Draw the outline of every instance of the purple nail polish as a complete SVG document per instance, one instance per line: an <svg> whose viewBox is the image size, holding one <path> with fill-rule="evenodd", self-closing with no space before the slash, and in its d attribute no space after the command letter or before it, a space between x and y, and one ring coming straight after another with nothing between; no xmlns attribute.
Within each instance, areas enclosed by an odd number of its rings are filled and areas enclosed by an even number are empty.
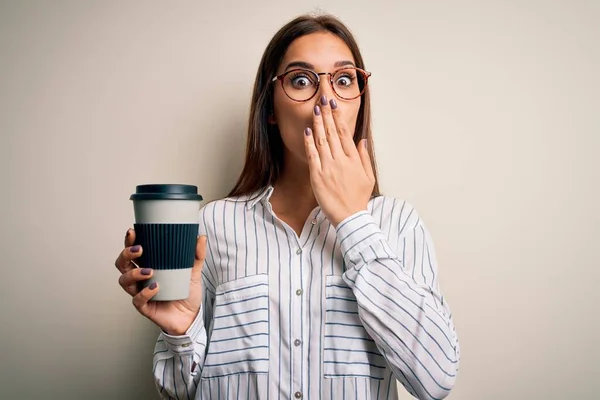
<svg viewBox="0 0 600 400"><path fill-rule="evenodd" d="M140 270L141 275L149 276L147 275L149 275L153 272L152 271L150 268L144 268Z"/></svg>
<svg viewBox="0 0 600 400"><path fill-rule="evenodd" d="M327 104L327 99L325 95L324 94L321 98L321 104L324 106L328 105Z"/></svg>
<svg viewBox="0 0 600 400"><path fill-rule="evenodd" d="M305 128L305 134L306 136L310 136L311 134L311 129L312 128L309 127Z"/></svg>
<svg viewBox="0 0 600 400"><path fill-rule="evenodd" d="M132 253L136 253L140 251L141 246L139 245L135 245L130 248L130 252Z"/></svg>
<svg viewBox="0 0 600 400"><path fill-rule="evenodd" d="M149 285L149 289L152 290L153 290L157 287L157 283L155 282L153 282L153 283Z"/></svg>
<svg viewBox="0 0 600 400"><path fill-rule="evenodd" d="M314 109L315 116L316 115L318 116L321 115L321 111L319 106L317 104Z"/></svg>
<svg viewBox="0 0 600 400"><path fill-rule="evenodd" d="M337 101L336 103L335 99L331 99L330 101L330 105L332 109L336 109L337 107Z"/></svg>

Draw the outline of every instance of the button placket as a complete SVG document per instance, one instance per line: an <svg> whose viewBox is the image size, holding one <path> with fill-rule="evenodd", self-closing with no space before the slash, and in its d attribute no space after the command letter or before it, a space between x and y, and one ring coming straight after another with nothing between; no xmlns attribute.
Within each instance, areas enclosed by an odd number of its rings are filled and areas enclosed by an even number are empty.
<svg viewBox="0 0 600 400"><path fill-rule="evenodd" d="M303 273L306 267L304 252L302 246L302 240L307 240L303 238L297 242L296 259L294 263L295 267L291 272L293 279L293 284L297 289L289 294L294 297L293 301L296 318L291 318L296 321L292 325L295 327L293 333L296 338L293 342L294 348L293 352L294 368L294 377L291 389L295 399L300 399L303 397L302 392L297 389L302 389L301 368L302 370L303 344L303 334L302 323L305 317L302 315L303 307Z"/></svg>

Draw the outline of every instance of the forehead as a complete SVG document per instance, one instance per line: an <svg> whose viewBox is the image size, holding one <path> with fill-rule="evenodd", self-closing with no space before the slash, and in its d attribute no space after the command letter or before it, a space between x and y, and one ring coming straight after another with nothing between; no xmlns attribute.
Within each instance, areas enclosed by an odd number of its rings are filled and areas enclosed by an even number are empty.
<svg viewBox="0 0 600 400"><path fill-rule="evenodd" d="M303 61L314 65L316 70L328 70L332 68L335 62L347 60L355 62L354 58L350 49L342 39L332 33L326 32L319 32L303 36L293 41L288 48L282 61L280 69L284 68L289 63L295 61Z"/></svg>

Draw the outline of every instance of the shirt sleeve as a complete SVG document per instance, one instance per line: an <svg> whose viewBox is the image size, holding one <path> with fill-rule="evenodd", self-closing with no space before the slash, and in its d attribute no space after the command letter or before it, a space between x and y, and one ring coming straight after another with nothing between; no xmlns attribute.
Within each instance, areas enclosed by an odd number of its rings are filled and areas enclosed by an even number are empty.
<svg viewBox="0 0 600 400"><path fill-rule="evenodd" d="M212 308L207 305L212 304L214 296L210 291L205 289L204 302L196 318L186 333L180 336L169 335L164 332L160 333L155 346L153 361L153 372L155 383L162 399L194 399L204 363L207 343L207 333L206 321L210 321L210 317L206 311Z"/></svg>
<svg viewBox="0 0 600 400"><path fill-rule="evenodd" d="M351 216L339 224L336 230L346 268L343 278L353 291L357 300L360 319L393 371L395 376L412 395L420 399L441 399L447 397L454 385L459 365L460 349L449 306L439 291L437 276L437 266L431 236L414 210L408 211L408 207L402 207L407 218L402 220L403 213L389 216L397 227L397 233L385 235L370 213L362 211ZM395 243L396 251L392 249L390 243Z"/></svg>

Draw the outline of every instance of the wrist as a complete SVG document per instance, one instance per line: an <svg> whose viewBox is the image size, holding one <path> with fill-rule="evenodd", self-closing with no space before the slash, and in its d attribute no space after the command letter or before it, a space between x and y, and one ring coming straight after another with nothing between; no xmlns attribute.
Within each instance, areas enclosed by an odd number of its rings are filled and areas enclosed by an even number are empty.
<svg viewBox="0 0 600 400"><path fill-rule="evenodd" d="M171 336L181 336L186 335L196 319L200 310L198 310L194 313L190 313L188 318L183 319L183 320L176 324L162 329L164 333L165 333Z"/></svg>
<svg viewBox="0 0 600 400"><path fill-rule="evenodd" d="M170 336L181 336L185 335L189 327L188 328L184 330L176 329L163 330L164 333Z"/></svg>

